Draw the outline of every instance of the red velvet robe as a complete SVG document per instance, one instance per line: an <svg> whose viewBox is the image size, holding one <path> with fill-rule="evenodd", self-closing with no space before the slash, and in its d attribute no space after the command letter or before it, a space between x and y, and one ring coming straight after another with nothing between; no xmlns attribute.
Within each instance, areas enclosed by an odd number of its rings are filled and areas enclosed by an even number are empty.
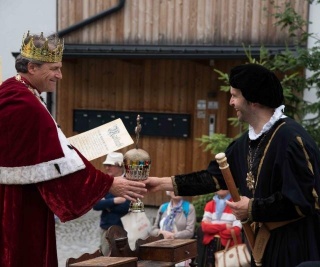
<svg viewBox="0 0 320 267"><path fill-rule="evenodd" d="M0 267L58 267L56 245L54 213L58 216L62 222L74 219L84 214L109 191L113 178L95 169L78 151L68 144L67 140L59 129L50 114L36 96L24 84L11 77L0 86L0 202L0 215L1 219L0 232Z"/></svg>

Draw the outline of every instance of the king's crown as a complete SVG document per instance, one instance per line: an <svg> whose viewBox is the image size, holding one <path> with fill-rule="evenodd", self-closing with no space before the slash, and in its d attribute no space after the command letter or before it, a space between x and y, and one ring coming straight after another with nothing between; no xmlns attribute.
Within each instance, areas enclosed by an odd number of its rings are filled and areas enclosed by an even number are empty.
<svg viewBox="0 0 320 267"><path fill-rule="evenodd" d="M21 51L21 55L26 58L35 60L43 62L48 62L52 63L57 62L61 62L63 53L64 45L64 41L52 36L45 38L42 32L40 36L38 35L30 35L29 30L27 34L23 36Z"/></svg>

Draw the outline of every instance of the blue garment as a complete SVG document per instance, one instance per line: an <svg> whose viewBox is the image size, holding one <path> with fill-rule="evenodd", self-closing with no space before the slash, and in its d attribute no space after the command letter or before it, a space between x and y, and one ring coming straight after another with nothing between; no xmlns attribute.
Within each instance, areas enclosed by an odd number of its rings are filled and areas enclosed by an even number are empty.
<svg viewBox="0 0 320 267"><path fill-rule="evenodd" d="M189 212L190 205L189 201L187 201L183 200L182 205L182 209L187 219ZM168 206L170 203L171 202L167 202L163 204L160 207L160 213L162 214L167 210Z"/></svg>
<svg viewBox="0 0 320 267"><path fill-rule="evenodd" d="M223 198L219 198L219 196L215 194L213 197L213 199L216 203L216 211L217 219L220 220L223 212L226 206L226 200L230 200L231 196L231 194L229 193Z"/></svg>
<svg viewBox="0 0 320 267"><path fill-rule="evenodd" d="M131 201L127 200L123 203L119 204L114 204L114 200L115 196L110 193L108 193L105 197L96 204L92 208L97 211L102 211L100 218L100 227L105 230L109 228L110 226L114 225L118 225L122 227L123 227L121 220L121 216L122 217L128 213L129 209L130 202Z"/></svg>

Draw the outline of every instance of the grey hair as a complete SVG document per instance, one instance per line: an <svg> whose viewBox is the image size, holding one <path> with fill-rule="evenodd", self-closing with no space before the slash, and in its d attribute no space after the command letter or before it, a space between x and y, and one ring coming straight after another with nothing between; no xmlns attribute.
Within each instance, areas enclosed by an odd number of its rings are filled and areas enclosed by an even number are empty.
<svg viewBox="0 0 320 267"><path fill-rule="evenodd" d="M43 62L26 58L22 56L19 54L16 59L15 64L16 71L22 73L27 73L28 71L28 63L32 63L37 65L40 66L44 64L46 62Z"/></svg>

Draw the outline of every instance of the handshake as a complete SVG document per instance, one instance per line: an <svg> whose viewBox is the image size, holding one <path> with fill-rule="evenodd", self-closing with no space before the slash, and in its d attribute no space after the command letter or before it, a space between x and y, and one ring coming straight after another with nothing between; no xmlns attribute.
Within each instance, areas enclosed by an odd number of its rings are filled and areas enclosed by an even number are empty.
<svg viewBox="0 0 320 267"><path fill-rule="evenodd" d="M121 196L131 201L135 201L139 198L143 198L145 194L149 192L166 191L173 191L173 185L171 177L149 177L146 179L141 181L137 181L129 180L124 177L114 177L113 183L110 189L110 193L116 196Z"/></svg>

